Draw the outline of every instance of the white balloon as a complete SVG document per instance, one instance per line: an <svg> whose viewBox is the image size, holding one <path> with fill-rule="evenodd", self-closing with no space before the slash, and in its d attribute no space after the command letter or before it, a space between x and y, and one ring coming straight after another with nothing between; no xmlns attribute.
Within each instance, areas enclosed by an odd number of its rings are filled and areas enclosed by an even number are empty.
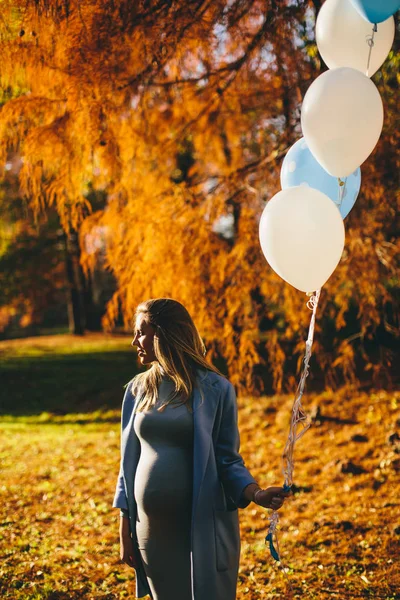
<svg viewBox="0 0 400 600"><path fill-rule="evenodd" d="M393 42L395 33L395 26L393 17L389 17L386 21L378 24L377 30L374 34L373 43L371 50L368 72L367 68L370 49L368 42L371 38L373 25L365 20L356 9L350 0L326 0L319 12L316 23L316 38L318 49L324 61L329 68L350 67L361 71L370 77L377 71L387 57Z"/></svg>
<svg viewBox="0 0 400 600"><path fill-rule="evenodd" d="M304 98L301 111L301 123L303 134L311 152L323 168L331 175L337 177L346 177L355 171L371 153L378 141L383 125L383 107L381 97L374 83L366 76L359 71L351 68L343 67L327 71L321 75L311 84Z"/></svg>
<svg viewBox="0 0 400 600"><path fill-rule="evenodd" d="M343 251L345 235L343 220L337 207L327 196L318 190L304 186L298 186L279 191L267 204L260 219L259 232L261 247L265 257L272 268L280 277L302 292L311 292L321 288L336 268Z"/></svg>

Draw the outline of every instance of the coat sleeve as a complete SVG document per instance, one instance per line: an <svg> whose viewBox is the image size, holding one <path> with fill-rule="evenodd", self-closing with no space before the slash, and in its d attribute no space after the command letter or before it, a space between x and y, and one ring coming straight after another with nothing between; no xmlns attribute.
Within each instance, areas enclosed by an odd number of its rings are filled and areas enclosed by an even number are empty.
<svg viewBox="0 0 400 600"><path fill-rule="evenodd" d="M244 508L250 503L242 495L243 490L248 484L257 483L245 466L243 459L239 452L240 444L240 439L237 420L237 410L236 395L233 387L231 383L227 382L227 389L223 392L221 417L219 430L216 445L216 457L218 472L227 497L239 508Z"/></svg>
<svg viewBox="0 0 400 600"><path fill-rule="evenodd" d="M121 457L119 474L117 480L116 489L112 506L128 512L128 503L125 489L125 485L123 473L123 467L122 444L121 446ZM131 381L126 388L122 404L121 419L121 442L122 440L122 434L130 419L133 409L134 403L131 391L132 383Z"/></svg>
<svg viewBox="0 0 400 600"><path fill-rule="evenodd" d="M116 489L112 507L121 509L128 511L128 506L124 483L124 479L122 473L122 469L121 467L117 481Z"/></svg>

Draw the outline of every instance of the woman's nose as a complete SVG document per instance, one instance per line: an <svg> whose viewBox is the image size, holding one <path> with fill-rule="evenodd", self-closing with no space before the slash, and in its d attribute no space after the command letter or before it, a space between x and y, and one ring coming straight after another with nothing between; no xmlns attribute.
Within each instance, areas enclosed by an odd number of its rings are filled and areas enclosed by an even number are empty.
<svg viewBox="0 0 400 600"><path fill-rule="evenodd" d="M136 346L137 344L137 342L136 337L132 340L131 345L132 346Z"/></svg>

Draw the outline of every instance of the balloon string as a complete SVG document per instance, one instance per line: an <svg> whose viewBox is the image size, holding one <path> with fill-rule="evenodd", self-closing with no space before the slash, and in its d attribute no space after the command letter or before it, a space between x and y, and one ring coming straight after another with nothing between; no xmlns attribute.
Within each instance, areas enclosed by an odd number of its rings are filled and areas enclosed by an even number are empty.
<svg viewBox="0 0 400 600"><path fill-rule="evenodd" d="M311 358L315 324L316 312L320 296L321 290L317 290L311 297L307 303L307 306L312 312L306 345L306 350L303 362L303 367L292 410L292 414L289 435L283 454L283 465L284 485L290 487L293 483L293 472L294 468L293 461L293 453L295 444L305 433L310 426L310 421L308 417L305 413L301 404L301 401L304 391L306 379L309 373L309 362ZM302 425L302 429L298 432L298 425Z"/></svg>
<svg viewBox="0 0 400 600"><path fill-rule="evenodd" d="M306 349L303 361L303 366L292 409L289 434L282 457L282 469L284 477L284 489L289 491L293 484L294 461L293 457L295 444L307 431L311 423L302 406L301 401L304 391L306 379L309 373L309 362L311 357L314 334L316 314L321 290L319 289L310 298L307 303L307 306L312 312L306 344ZM276 529L278 524L279 518L277 511L273 511L270 518L270 525L265 542L269 543L271 555L278 561L281 562L279 553L274 546L274 538L278 548ZM300 431L297 430L301 426Z"/></svg>
<svg viewBox="0 0 400 600"><path fill-rule="evenodd" d="M276 531L279 519L278 512L274 511L270 518L270 526L269 531L264 542L269 543L269 547L271 554L276 561L280 563L280 568L285 577L287 584L291 591L293 596L294 590L288 575L288 569L282 562L280 557L280 553L278 537Z"/></svg>
<svg viewBox="0 0 400 600"><path fill-rule="evenodd" d="M374 37L375 33L379 30L377 28L377 24L375 23L372 30L372 35L370 35L366 36L366 40L369 47L369 51L367 65L366 76L369 76L369 71L370 61L373 45L374 47Z"/></svg>
<svg viewBox="0 0 400 600"><path fill-rule="evenodd" d="M339 210L340 210L345 193L346 186L347 182L347 177L343 180L339 178L338 179L339 188L338 195L338 199L336 203L334 203L338 206Z"/></svg>

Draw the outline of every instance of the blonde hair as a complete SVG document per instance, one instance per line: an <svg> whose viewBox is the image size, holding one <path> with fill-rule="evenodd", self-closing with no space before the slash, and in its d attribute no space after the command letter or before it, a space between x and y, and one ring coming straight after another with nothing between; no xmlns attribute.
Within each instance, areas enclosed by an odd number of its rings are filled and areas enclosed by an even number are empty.
<svg viewBox="0 0 400 600"><path fill-rule="evenodd" d="M136 376L133 381L132 388L132 394L139 397L136 407L136 411L145 411L155 404L158 397L158 389L164 374L170 378L175 386L175 390L158 410L163 410L167 404L179 397L179 403L188 403L196 383L198 368L209 370L220 374L218 370L205 359L206 349L199 333L187 309L179 302L169 298L148 299L136 308L135 323L138 315L144 315L146 321L155 329L154 340L154 352L158 362L154 362L149 370Z"/></svg>

